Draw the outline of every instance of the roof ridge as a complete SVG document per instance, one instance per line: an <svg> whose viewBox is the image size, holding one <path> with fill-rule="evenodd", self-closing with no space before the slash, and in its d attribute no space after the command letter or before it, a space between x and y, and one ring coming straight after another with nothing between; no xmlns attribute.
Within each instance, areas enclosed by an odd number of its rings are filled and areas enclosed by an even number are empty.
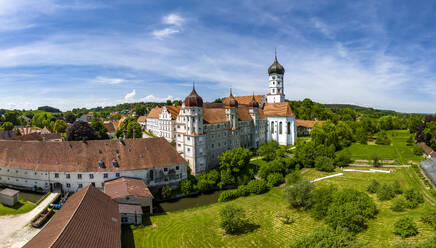
<svg viewBox="0 0 436 248"><path fill-rule="evenodd" d="M74 212L70 217L69 219L64 226L55 240L54 240L50 246L51 247L56 243L62 234L65 230L67 226L68 226L82 204L83 201L85 197L88 193L91 186L92 185L88 185L85 193L84 193L82 198L74 211ZM82 189L85 190L85 189L86 188Z"/></svg>

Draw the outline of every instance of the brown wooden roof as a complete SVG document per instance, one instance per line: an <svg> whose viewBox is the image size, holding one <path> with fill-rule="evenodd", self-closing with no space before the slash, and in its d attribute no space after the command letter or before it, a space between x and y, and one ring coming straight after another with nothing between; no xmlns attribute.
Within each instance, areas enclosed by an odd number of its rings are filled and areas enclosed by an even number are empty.
<svg viewBox="0 0 436 248"><path fill-rule="evenodd" d="M171 118L174 120L178 118L177 117L180 111L181 107L182 106L164 106L166 107L168 112L171 114Z"/></svg>
<svg viewBox="0 0 436 248"><path fill-rule="evenodd" d="M147 116L147 118L159 118L160 113L161 115L162 110L163 109L158 106L157 106L152 109L150 111Z"/></svg>
<svg viewBox="0 0 436 248"><path fill-rule="evenodd" d="M288 117L295 116L290 106L287 102L281 102L279 103L267 103L264 105L264 109L263 109L266 116L286 116Z"/></svg>
<svg viewBox="0 0 436 248"><path fill-rule="evenodd" d="M123 177L112 181L105 182L104 189L105 193L111 197L112 199L129 196L137 196L142 197L153 198L152 194L146 185L143 180L139 179Z"/></svg>
<svg viewBox="0 0 436 248"><path fill-rule="evenodd" d="M80 191L72 195L63 206L60 211L58 211L50 222L31 240L23 247L28 248L45 247L60 248L77 248L90 247L97 248L120 247L121 243L121 228L120 217L117 203L108 196L93 186L89 185Z"/></svg>
<svg viewBox="0 0 436 248"><path fill-rule="evenodd" d="M117 140L92 140L85 143L81 141L47 142L33 141L0 141L0 164L7 167L33 170L50 171L75 172L97 172L110 171L133 170L175 165L185 163L185 160L180 156L172 145L167 142L165 138L154 138L152 139L126 139L121 142ZM104 162L105 168L99 168L99 160ZM111 162L115 160L119 167L114 167Z"/></svg>
<svg viewBox="0 0 436 248"><path fill-rule="evenodd" d="M296 121L297 127L300 127L311 128L316 124L322 124L323 122L323 121L307 120L297 119Z"/></svg>
<svg viewBox="0 0 436 248"><path fill-rule="evenodd" d="M252 95L248 96L234 96L234 97L239 104L241 104L248 105L251 101L253 97ZM262 95L254 95L255 100L260 104L264 96ZM229 98L228 97L224 98L223 102L227 100L225 99Z"/></svg>

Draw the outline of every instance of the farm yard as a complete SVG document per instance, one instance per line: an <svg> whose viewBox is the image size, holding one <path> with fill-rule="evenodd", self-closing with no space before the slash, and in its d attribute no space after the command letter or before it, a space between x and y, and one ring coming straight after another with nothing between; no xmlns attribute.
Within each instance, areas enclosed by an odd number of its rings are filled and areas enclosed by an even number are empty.
<svg viewBox="0 0 436 248"><path fill-rule="evenodd" d="M133 230L125 235L133 237L135 247L286 247L296 237L309 234L314 228L325 225L323 221L318 221L311 217L310 213L289 208L288 203L282 197L282 188L276 187L264 194L238 198L232 201L223 203L216 203L206 206L168 213L151 217L150 224ZM392 182L398 179L404 190L412 187L421 191L425 198L425 203L416 208L402 212L393 212L390 208L393 200L380 202L374 194L370 194L377 206L379 212L375 219L370 220L368 229L356 235L358 240L373 242L369 247L390 247L394 244L400 242L401 238L393 233L393 223L401 216L412 216L417 224L419 232L417 236L408 238L409 241L418 241L426 239L434 233L432 226L420 222L420 216L426 211L436 206L436 199L429 194L412 168L397 168L390 174L380 173L344 172L344 175L315 182L315 187L327 184L334 184L339 188L350 187L364 192L372 179L376 179L381 182ZM225 234L219 226L219 211L225 204L233 204L245 209L251 227L245 233L238 235ZM302 178L311 180L317 178L338 173L339 169L329 173L310 169L305 172ZM279 215L288 214L294 222L288 225L281 222ZM123 246L128 247L133 244L124 243Z"/></svg>

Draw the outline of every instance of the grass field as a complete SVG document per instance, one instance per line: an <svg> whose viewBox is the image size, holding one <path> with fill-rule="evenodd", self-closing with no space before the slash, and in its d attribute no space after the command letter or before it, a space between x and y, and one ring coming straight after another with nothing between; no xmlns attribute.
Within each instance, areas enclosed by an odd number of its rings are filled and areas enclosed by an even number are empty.
<svg viewBox="0 0 436 248"><path fill-rule="evenodd" d="M394 160L400 164L408 164L409 160L416 161L421 161L423 156L416 156L413 152L411 146L407 146L406 143L407 140L411 134L406 130L395 130L393 131L387 131L388 135L391 139L392 143L390 146L384 145L377 145L373 144L363 145L358 143L354 143L349 147L344 150L350 151L352 155L352 159L356 160L358 159L367 160L371 159L372 154L378 154L382 160Z"/></svg>
<svg viewBox="0 0 436 248"><path fill-rule="evenodd" d="M36 205L29 202L23 200L19 200L19 203L15 205L17 206L12 207L4 206L4 205L0 203L0 216L7 215L12 215L25 213L31 211Z"/></svg>
<svg viewBox="0 0 436 248"><path fill-rule="evenodd" d="M202 207L169 213L163 215L150 217L152 224L133 230L134 243L136 247L286 247L296 237L310 233L316 227L325 223L316 221L306 212L289 209L286 201L281 198L281 188L274 188L269 192L262 195L243 197L227 203L217 203ZM435 232L431 227L422 223L419 218L424 211L435 206L435 199L426 193L426 202L415 209L400 213L396 213L388 209L393 201L381 202L372 194L380 212L375 219L370 221L368 229L357 236L359 239L371 242L372 247L389 247L393 244L398 242L402 239L392 233L393 224L397 218L404 215L413 216L418 225L419 233L416 237L407 240L423 240ZM379 173L344 172L344 176L340 176L317 182L314 185L334 184L340 187L351 187L360 190L365 190L371 179L375 178L381 181L388 182L399 180L404 188L416 187L425 193L424 188L412 168L398 168L397 172L389 174ZM219 226L219 219L218 212L225 204L234 204L244 208L250 221L253 225L253 230L247 233L239 235L226 235ZM289 225L284 225L277 216L287 212L296 222ZM330 174L311 170L304 174L304 178L311 179L320 177Z"/></svg>

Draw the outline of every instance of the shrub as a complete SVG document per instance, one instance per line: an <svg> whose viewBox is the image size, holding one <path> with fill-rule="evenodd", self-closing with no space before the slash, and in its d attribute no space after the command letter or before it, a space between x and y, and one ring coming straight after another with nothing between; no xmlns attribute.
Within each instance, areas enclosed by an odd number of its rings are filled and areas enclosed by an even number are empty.
<svg viewBox="0 0 436 248"><path fill-rule="evenodd" d="M312 195L314 187L314 186L311 182L304 180L306 181L300 181L292 185L290 185L284 188L283 193L283 197L287 199L290 205L294 208L299 208L308 209L311 207L312 201Z"/></svg>
<svg viewBox="0 0 436 248"><path fill-rule="evenodd" d="M258 176L264 179L267 179L268 175L272 173L284 173L286 170L285 164L280 160L273 160L273 161L266 163L261 164L259 169L257 173Z"/></svg>
<svg viewBox="0 0 436 248"><path fill-rule="evenodd" d="M233 234L237 233L241 231L245 224L245 212L243 208L237 207L233 205L225 205L220 211L220 220L221 218L220 226L224 229L226 233Z"/></svg>
<svg viewBox="0 0 436 248"><path fill-rule="evenodd" d="M194 183L189 179L185 179L180 182L180 188L182 193L186 195L188 195L194 191Z"/></svg>
<svg viewBox="0 0 436 248"><path fill-rule="evenodd" d="M335 186L331 185L327 186L325 186L315 189L312 196L312 207L311 205L312 215L317 219L321 219L325 217L327 215L328 209L333 200L333 196L334 194L337 190Z"/></svg>
<svg viewBox="0 0 436 248"><path fill-rule="evenodd" d="M380 186L377 192L377 195L378 199L382 201L389 200L393 199L395 197L395 193L393 188L391 185L387 184L384 184Z"/></svg>
<svg viewBox="0 0 436 248"><path fill-rule="evenodd" d="M318 170L323 171L330 172L334 171L335 168L334 161L333 159L325 156L320 156L315 159L315 168Z"/></svg>
<svg viewBox="0 0 436 248"><path fill-rule="evenodd" d="M380 156L376 153L375 153L371 155L371 160L373 161L373 165L376 167L381 167Z"/></svg>
<svg viewBox="0 0 436 248"><path fill-rule="evenodd" d="M167 185L164 185L161 190L161 194L164 199L168 199L170 198L172 194L172 190L171 186Z"/></svg>
<svg viewBox="0 0 436 248"><path fill-rule="evenodd" d="M356 247L362 247L362 245L356 240L354 236L345 229L340 228L336 229L333 229L325 227L321 227L314 230L311 234L296 238L291 243L290 248L298 248L321 247L343 248Z"/></svg>
<svg viewBox="0 0 436 248"><path fill-rule="evenodd" d="M293 171L286 176L286 183L287 185L291 185L296 183L300 181L301 179L301 175L299 170L295 170Z"/></svg>
<svg viewBox="0 0 436 248"><path fill-rule="evenodd" d="M402 194L403 192L403 191L400 184L398 180L395 180L393 184L392 185L393 191L394 189L395 194Z"/></svg>
<svg viewBox="0 0 436 248"><path fill-rule="evenodd" d="M379 184L378 180L374 179L372 179L370 184L368 185L367 190L370 193L376 193L378 190L380 186L380 182Z"/></svg>
<svg viewBox="0 0 436 248"><path fill-rule="evenodd" d="M270 187L272 187L280 185L282 182L283 184L284 179L283 175L279 173L271 173L273 174L269 174L267 178L269 188Z"/></svg>
<svg viewBox="0 0 436 248"><path fill-rule="evenodd" d="M338 191L334 194L332 202L328 209L327 215L325 221L330 227L335 228L341 227L346 228L351 232L356 233L361 231L367 227L367 222L369 218L374 218L377 213L376 205L370 197L366 193L362 192L352 189L345 189Z"/></svg>
<svg viewBox="0 0 436 248"><path fill-rule="evenodd" d="M345 167L352 163L353 161L351 158L351 152L348 150L344 150L346 151L338 152L336 155L335 162L336 166L341 167Z"/></svg>
<svg viewBox="0 0 436 248"><path fill-rule="evenodd" d="M433 209L432 211L426 212L422 215L421 220L422 222L431 225L436 231L436 209Z"/></svg>
<svg viewBox="0 0 436 248"><path fill-rule="evenodd" d="M239 197L240 196L238 190L234 189L232 190L228 190L221 192L220 196L219 194L218 202L223 202L233 200Z"/></svg>
<svg viewBox="0 0 436 248"><path fill-rule="evenodd" d="M394 244L394 248L435 248L436 240L436 236L434 236L429 238L421 242L417 243L416 242L416 241L412 243L408 242L404 242L398 243L395 245Z"/></svg>
<svg viewBox="0 0 436 248"><path fill-rule="evenodd" d="M418 230L416 225L412 217L407 216L407 217L400 218L394 225L394 233L401 236L402 238L406 238L412 236L414 236L418 234Z"/></svg>
<svg viewBox="0 0 436 248"><path fill-rule="evenodd" d="M380 135L378 135L375 143L379 145L390 145L391 143L391 141L387 135L387 133L383 131L378 134Z"/></svg>
<svg viewBox="0 0 436 248"><path fill-rule="evenodd" d="M407 207L407 203L403 197L398 197L395 201L394 199L393 205L392 203L391 209L396 212L400 212L405 210L404 209Z"/></svg>
<svg viewBox="0 0 436 248"><path fill-rule="evenodd" d="M268 191L268 187L266 181L262 179L258 179L260 180L251 180L247 185L250 191L251 192L249 193L260 194L264 193Z"/></svg>
<svg viewBox="0 0 436 248"><path fill-rule="evenodd" d="M239 185L237 189L239 196L248 196L250 194L250 190L248 186L246 185Z"/></svg>
<svg viewBox="0 0 436 248"><path fill-rule="evenodd" d="M413 147L413 151L415 155L419 156L423 155L424 151L423 148L417 145L414 145Z"/></svg>
<svg viewBox="0 0 436 248"><path fill-rule="evenodd" d="M420 203L424 203L424 199L422 195L418 190L414 189L410 189L405 192L405 199L406 197L408 207L414 209L412 208L416 208Z"/></svg>

